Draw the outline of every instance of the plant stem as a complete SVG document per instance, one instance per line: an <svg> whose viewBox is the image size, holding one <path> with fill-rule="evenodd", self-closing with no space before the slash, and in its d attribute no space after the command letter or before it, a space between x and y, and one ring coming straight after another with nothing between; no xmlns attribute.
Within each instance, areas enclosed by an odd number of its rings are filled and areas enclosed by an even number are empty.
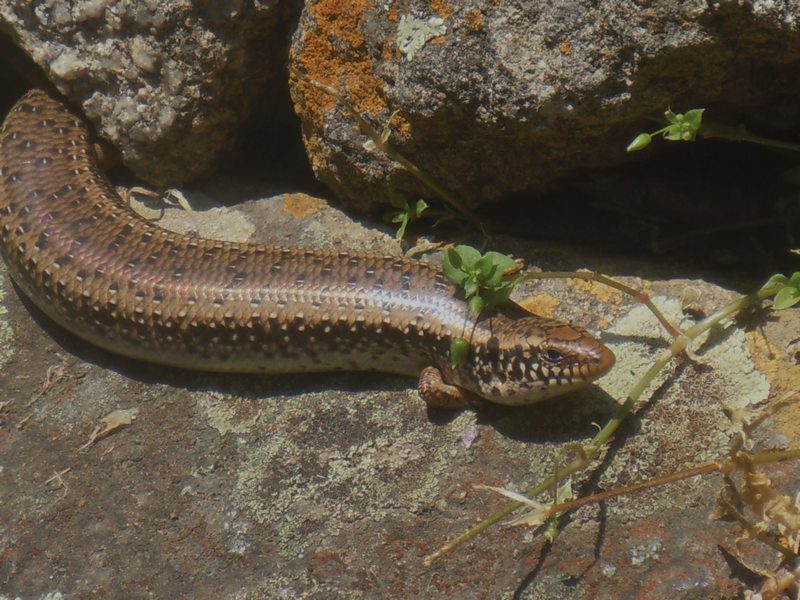
<svg viewBox="0 0 800 600"><path fill-rule="evenodd" d="M604 275L595 273L590 271L580 271L576 272L527 272L521 276L521 280L540 279L578 279L588 281L594 281L619 290L633 297L636 301L646 305L667 331L671 337L676 337L682 334L681 330L669 322L653 303L650 297L646 294L636 289L619 282Z"/></svg>
<svg viewBox="0 0 800 600"><path fill-rule="evenodd" d="M796 144L759 136L752 134L742 127L736 127L723 125L710 122L704 121L698 133L704 137L709 138L725 139L731 141L749 142L769 147L797 152L800 152L800 145Z"/></svg>
<svg viewBox="0 0 800 600"><path fill-rule="evenodd" d="M481 220L471 209L462 203L452 194L439 184L430 176L404 156L383 138L382 134L371 125L340 92L332 87L316 81L303 74L295 72L298 77L312 86L334 97L356 120L362 132L369 136L375 147L399 163L415 177L445 202L466 219L478 227L483 231Z"/></svg>
<svg viewBox="0 0 800 600"><path fill-rule="evenodd" d="M595 437L585 450L584 457L580 457L551 476L526 490L525 495L532 498L542 493L562 479L581 469L588 464L591 458L601 449L631 412L636 402L660 370L675 356L685 350L689 342L723 320L773 295L782 288L784 284L774 284L747 295L724 307L688 329L674 339L670 348L659 356L645 374L641 377L615 415ZM521 502L510 502L438 549L424 559L424 563L428 566L445 554L462 544L474 538L486 529L522 506ZM799 450L766 453L763 460L782 460L796 457L800 454ZM577 278L596 280L594 274L586 273L586 277ZM545 277L561 277L564 273L551 273ZM622 285L609 280L616 284L611 286L620 289ZM570 276L585 275L581 273L574 273Z"/></svg>

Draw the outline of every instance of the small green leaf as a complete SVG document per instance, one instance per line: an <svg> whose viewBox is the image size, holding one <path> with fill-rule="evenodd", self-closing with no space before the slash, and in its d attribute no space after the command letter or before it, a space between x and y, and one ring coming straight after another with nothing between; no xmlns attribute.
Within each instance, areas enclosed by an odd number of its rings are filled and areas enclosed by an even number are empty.
<svg viewBox="0 0 800 600"><path fill-rule="evenodd" d="M463 338L459 337L455 337L451 340L450 349L451 366L454 368L466 362L469 352L469 343Z"/></svg>
<svg viewBox="0 0 800 600"><path fill-rule="evenodd" d="M456 248L448 248L445 254L444 260L450 264L455 268L463 270L464 262L462 258L461 254L459 254Z"/></svg>
<svg viewBox="0 0 800 600"><path fill-rule="evenodd" d="M503 280L505 273L518 268L518 262L508 256L494 251L491 251L486 253L485 257L490 257L493 263L497 268L486 282L490 286L495 286L500 284Z"/></svg>
<svg viewBox="0 0 800 600"><path fill-rule="evenodd" d="M626 149L627 152L633 152L641 150L649 146L652 140L652 136L647 133L640 133L628 146Z"/></svg>
<svg viewBox="0 0 800 600"><path fill-rule="evenodd" d="M454 250L461 258L464 266L464 270L469 271L473 270L475 267L475 263L481 258L481 254L477 249L464 245L457 245Z"/></svg>
<svg viewBox="0 0 800 600"><path fill-rule="evenodd" d="M486 304L486 307L490 309L502 304L509 300L517 281L516 280L508 282L501 287L497 288L490 288L483 291L482 296Z"/></svg>
<svg viewBox="0 0 800 600"><path fill-rule="evenodd" d="M785 285L789 284L790 280L789 278L782 274L775 274L765 283L763 287L769 287L775 284L781 284Z"/></svg>
<svg viewBox="0 0 800 600"><path fill-rule="evenodd" d="M482 297L477 295L471 297L468 303L471 314L478 315L484 310L485 303Z"/></svg>
<svg viewBox="0 0 800 600"><path fill-rule="evenodd" d="M477 282L473 279L467 278L463 285L464 290L466 298L471 298L476 294L478 290L478 286Z"/></svg>
<svg viewBox="0 0 800 600"><path fill-rule="evenodd" d="M478 282L485 283L492 275L493 271L495 271L496 267L490 256L484 255L475 263L475 270Z"/></svg>
<svg viewBox="0 0 800 600"><path fill-rule="evenodd" d="M460 256L452 247L445 252L442 265L442 271L450 282L454 285L460 287L462 286L467 278L467 273L462 269L463 265L463 262Z"/></svg>
<svg viewBox="0 0 800 600"><path fill-rule="evenodd" d="M413 214L415 218L419 218L428 208L428 204L422 199L418 199L413 208Z"/></svg>
<svg viewBox="0 0 800 600"><path fill-rule="evenodd" d="M663 135L665 139L672 141L680 141L682 138L682 131L680 125L676 124L670 126L666 128Z"/></svg>
<svg viewBox="0 0 800 600"><path fill-rule="evenodd" d="M395 237L398 241L402 240L405 234L406 229L408 222L408 215L398 215L400 221L392 220L396 223L399 222L401 223L395 235Z"/></svg>
<svg viewBox="0 0 800 600"><path fill-rule="evenodd" d="M782 310L791 307L800 302L800 289L792 286L787 286L778 291L778 292L775 296L773 303L773 308L776 310Z"/></svg>
<svg viewBox="0 0 800 600"><path fill-rule="evenodd" d="M683 124L689 127L696 133L700 128L702 123L702 119L705 108L701 109L692 109L688 111L684 114Z"/></svg>
<svg viewBox="0 0 800 600"><path fill-rule="evenodd" d="M518 264L516 260L504 254L494 251L490 251L485 254L486 257L490 257L493 263L497 265L502 271L507 271L513 268L516 268Z"/></svg>
<svg viewBox="0 0 800 600"><path fill-rule="evenodd" d="M446 259L443 263L442 268L443 272L450 283L458 287L462 287L467 278L467 274L464 272L452 266Z"/></svg>
<svg viewBox="0 0 800 600"><path fill-rule="evenodd" d="M792 285L800 288L800 271L796 272L794 272L791 276L788 282Z"/></svg>

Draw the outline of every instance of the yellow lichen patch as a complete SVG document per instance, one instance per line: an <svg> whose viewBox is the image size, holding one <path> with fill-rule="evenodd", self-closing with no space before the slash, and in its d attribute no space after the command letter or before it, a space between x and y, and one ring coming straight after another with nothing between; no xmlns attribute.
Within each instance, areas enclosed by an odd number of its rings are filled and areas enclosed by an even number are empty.
<svg viewBox="0 0 800 600"><path fill-rule="evenodd" d="M526 297L519 304L527 310L543 317L552 318L561 301L553 296L548 294L539 294Z"/></svg>
<svg viewBox="0 0 800 600"><path fill-rule="evenodd" d="M472 9L467 12L464 19L467 26L471 30L476 32L481 30L483 25L483 15L479 9Z"/></svg>
<svg viewBox="0 0 800 600"><path fill-rule="evenodd" d="M317 213L326 208L327 204L323 200L301 193L294 193L290 194L284 194L283 199L283 210L294 218L300 219L308 217Z"/></svg>
<svg viewBox="0 0 800 600"><path fill-rule="evenodd" d="M754 362L759 371L766 376L776 391L797 389L800 378L800 368L777 344L771 344L761 331L754 330L747 333L747 343Z"/></svg>
<svg viewBox="0 0 800 600"><path fill-rule="evenodd" d="M777 412L774 418L777 428L786 435L797 439L800 435L800 391L797 386L800 381L800 367L791 356L787 355L782 345L770 342L761 330L754 330L746 333L746 342L756 369L766 377L770 384L772 397L778 399L793 391L798 394L797 400L786 405Z"/></svg>
<svg viewBox="0 0 800 600"><path fill-rule="evenodd" d="M610 326L611 322L607 319L603 318L599 318L597 323L597 327L601 330L605 330Z"/></svg>
<svg viewBox="0 0 800 600"><path fill-rule="evenodd" d="M606 303L610 301L617 301L622 293L606 285L591 281L579 280L575 280L573 284L574 288L581 291L589 292L602 302Z"/></svg>
<svg viewBox="0 0 800 600"><path fill-rule="evenodd" d="M436 14L442 18L447 19L450 15L452 11L449 3L445 0L431 0L431 7Z"/></svg>

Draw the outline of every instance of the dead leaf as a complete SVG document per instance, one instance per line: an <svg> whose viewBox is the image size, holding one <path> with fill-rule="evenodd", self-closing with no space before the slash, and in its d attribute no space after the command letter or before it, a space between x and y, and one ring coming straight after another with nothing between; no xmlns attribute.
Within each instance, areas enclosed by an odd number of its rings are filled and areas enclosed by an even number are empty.
<svg viewBox="0 0 800 600"><path fill-rule="evenodd" d="M537 502L517 492L503 488L483 485L475 485L475 489L484 489L489 490L521 503L533 509L514 519L505 523L506 526L517 526L524 525L536 527L544 524L551 515L551 505Z"/></svg>
<svg viewBox="0 0 800 600"><path fill-rule="evenodd" d="M130 409L119 409L112 412L102 418L100 423L90 435L89 440L77 450L81 451L92 445L97 441L109 435L115 431L131 424L138 414L138 408L132 408Z"/></svg>

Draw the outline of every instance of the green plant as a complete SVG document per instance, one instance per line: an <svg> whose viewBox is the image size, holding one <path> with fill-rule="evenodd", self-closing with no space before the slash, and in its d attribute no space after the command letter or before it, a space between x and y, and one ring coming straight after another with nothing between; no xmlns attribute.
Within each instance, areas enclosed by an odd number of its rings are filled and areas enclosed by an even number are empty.
<svg viewBox="0 0 800 600"><path fill-rule="evenodd" d="M419 219L424 212L428 209L428 205L423 199L419 199L411 204L402 194L395 192L390 196L390 202L397 210L386 214L385 218L389 221L398 225L395 237L398 241L404 238L407 226Z"/></svg>
<svg viewBox="0 0 800 600"><path fill-rule="evenodd" d="M477 249L464 245L459 245L448 249L445 253L442 266L443 272L450 282L462 291L472 314L478 316L485 310L490 310L508 300L514 288L521 279L515 276L521 266L511 257L492 251L482 254ZM454 337L450 346L451 363L454 367L466 361L469 353L469 342L463 337Z"/></svg>
<svg viewBox="0 0 800 600"><path fill-rule="evenodd" d="M670 347L659 355L647 371L634 386L616 413L587 446L577 449L576 458L568 464L558 468L556 473L526 490L525 497L533 498L546 491L574 473L591 465L591 460L613 436L622 422L629 416L636 403L658 373L663 368L675 357L687 350L689 343L730 317L772 297L774 308L778 308L778 296L790 297L783 309L799 301L797 287L800 282L800 274L795 273L790 277L775 275L762 288L723 307L696 324L683 331L671 326L667 328L673 337ZM525 505L534 508L534 513L520 518L520 523L532 524L553 517L556 513L585 503L587 499L579 499L546 508L542 504L530 503L512 494L513 502L507 504L424 558L428 566L463 543L473 539L486 529ZM800 449L795 448L788 451L766 455L766 462L799 458ZM592 273L574 273L582 279L602 281L618 289L626 289L621 285ZM720 469L715 465L688 472L692 476ZM683 478L682 474L663 479L659 484ZM565 273L535 274L547 277L563 277ZM636 485L619 493L625 493L644 487ZM633 294L638 299L642 299L638 294ZM785 292L790 287L793 292Z"/></svg>
<svg viewBox="0 0 800 600"><path fill-rule="evenodd" d="M684 113L674 113L668 108L664 114L668 122L666 126L652 133L643 132L636 136L627 148L628 153L645 149L651 142L654 136L661 135L669 141L694 141L697 135L707 138L714 138L740 142L747 142L778 149L800 152L800 145L794 143L758 136L750 133L743 125L733 126L721 124L703 120L705 109L692 109Z"/></svg>
<svg viewBox="0 0 800 600"><path fill-rule="evenodd" d="M773 275L764 286L766 288L776 285L782 286L774 296L773 307L776 311L791 307L800 302L800 272L794 272L790 277L780 274Z"/></svg>
<svg viewBox="0 0 800 600"><path fill-rule="evenodd" d="M674 113L668 108L664 114L669 123L668 125L652 133L641 133L631 142L627 148L628 153L641 150L647 147L651 142L654 136L661 135L666 139L672 141L694 141L699 130L702 124L702 117L705 109L694 109L690 110L685 113Z"/></svg>
<svg viewBox="0 0 800 600"><path fill-rule="evenodd" d="M519 269L519 265L512 257L491 251L482 255L477 249L464 245L458 245L446 251L442 266L443 272L450 282L462 290L472 313L478 315L484 310L489 310L508 300L519 279L515 275Z"/></svg>

